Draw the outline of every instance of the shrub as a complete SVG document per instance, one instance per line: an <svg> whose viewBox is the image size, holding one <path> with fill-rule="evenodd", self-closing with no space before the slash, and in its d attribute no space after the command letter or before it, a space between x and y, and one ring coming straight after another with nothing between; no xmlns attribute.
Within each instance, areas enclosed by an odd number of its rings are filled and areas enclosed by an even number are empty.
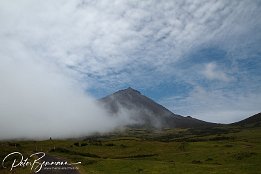
<svg viewBox="0 0 261 174"><path fill-rule="evenodd" d="M81 145L79 144L81 143L77 142L73 144L78 147Z"/></svg>
<svg viewBox="0 0 261 174"><path fill-rule="evenodd" d="M109 143L104 145L108 146L115 146L115 144L111 143Z"/></svg>
<svg viewBox="0 0 261 174"><path fill-rule="evenodd" d="M241 153L234 154L233 157L238 160L240 160L251 157L252 156L257 154L253 152L239 152Z"/></svg>
<svg viewBox="0 0 261 174"><path fill-rule="evenodd" d="M85 143L82 143L81 146L87 146L89 144Z"/></svg>
<svg viewBox="0 0 261 174"><path fill-rule="evenodd" d="M203 163L199 160L194 160L193 159L192 164L200 164Z"/></svg>

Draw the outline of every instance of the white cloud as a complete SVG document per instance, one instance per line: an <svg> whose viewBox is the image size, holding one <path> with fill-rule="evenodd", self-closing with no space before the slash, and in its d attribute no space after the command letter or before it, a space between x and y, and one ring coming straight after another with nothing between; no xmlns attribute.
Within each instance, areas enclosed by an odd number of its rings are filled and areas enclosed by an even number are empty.
<svg viewBox="0 0 261 174"><path fill-rule="evenodd" d="M173 97L169 97L161 100L160 103L161 103L169 108L175 113L183 115L188 115L207 121L211 122L224 123L230 123L234 122L239 121L245 118L260 112L260 106L261 102L260 99L261 95L248 91L243 94L235 88L234 91L227 92L219 89L213 90L208 90L202 87L198 86L186 97L181 97L177 96Z"/></svg>
<svg viewBox="0 0 261 174"><path fill-rule="evenodd" d="M210 62L212 63L207 63L204 68L202 72L202 73L207 79L212 80L219 80L227 82L231 80L230 79L227 74L218 68L216 63Z"/></svg>
<svg viewBox="0 0 261 174"><path fill-rule="evenodd" d="M20 1L22 2L8 1L1 1L1 11L0 18L1 24L0 35L2 44L7 50L6 40L13 40L17 43L21 43L29 51L37 55L42 55L43 59L54 62L62 67L72 67L88 75L90 81L88 85L97 85L97 78L103 81L98 85L115 84L118 80L111 77L116 73L120 77L125 78L124 71L128 66L131 71L137 71L141 72L138 78L143 78L142 74L143 66L148 66L154 69L156 73L165 73L169 71L168 66L174 63L182 58L184 54L188 54L194 49L209 42L222 42L222 46L229 47L229 44L224 44L224 39L234 40L244 33L248 33L251 28L257 22L251 18L258 12L255 1L188 1L149 1L144 2L136 1L112 1L108 0L94 1L80 0L72 1L58 0L54 2L49 0L38 2L32 0ZM247 22L248 26L241 25ZM238 51L233 48L228 48L231 50Z"/></svg>

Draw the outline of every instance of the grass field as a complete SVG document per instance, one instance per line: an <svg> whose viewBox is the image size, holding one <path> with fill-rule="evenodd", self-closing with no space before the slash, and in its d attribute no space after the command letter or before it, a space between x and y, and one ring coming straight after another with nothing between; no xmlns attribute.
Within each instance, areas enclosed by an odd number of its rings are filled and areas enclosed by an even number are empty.
<svg viewBox="0 0 261 174"><path fill-rule="evenodd" d="M100 173L109 173L113 174L130 173L157 173L164 174L175 173L180 174L186 173L200 174L204 173L231 174L260 173L261 169L261 127L246 127L248 128L221 126L216 128L186 129L167 129L159 131L154 131L139 129L133 130L101 136L86 137L81 139L61 140L54 140L54 145L50 140L42 141L12 141L0 143L1 148L0 153L1 161L9 152L18 151L28 155L35 151L42 151L52 156L58 156L73 162L81 161L83 163L77 166L82 174ZM14 173L30 173L30 169L28 168L15 168ZM11 173L6 169L0 168L0 173ZM55 144L55 150L52 149Z"/></svg>

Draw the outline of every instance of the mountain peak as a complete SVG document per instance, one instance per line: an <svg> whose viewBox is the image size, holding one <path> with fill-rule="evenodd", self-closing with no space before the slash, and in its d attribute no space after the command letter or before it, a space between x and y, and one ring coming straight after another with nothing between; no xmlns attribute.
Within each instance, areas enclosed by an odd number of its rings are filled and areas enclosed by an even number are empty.
<svg viewBox="0 0 261 174"><path fill-rule="evenodd" d="M113 115L121 114L123 108L126 114L127 112L132 120L133 119L136 123L136 125L147 127L154 127L159 128L157 127L169 128L178 127L189 128L193 127L209 125L209 123L189 117L184 117L173 113L168 109L142 94L138 91L130 87L120 90L112 94L101 99L100 100L108 111L110 113Z"/></svg>
<svg viewBox="0 0 261 174"><path fill-rule="evenodd" d="M137 90L130 87L128 87L128 88L120 90L117 92L115 93L120 93L133 94L137 94L142 95L140 94L142 93Z"/></svg>

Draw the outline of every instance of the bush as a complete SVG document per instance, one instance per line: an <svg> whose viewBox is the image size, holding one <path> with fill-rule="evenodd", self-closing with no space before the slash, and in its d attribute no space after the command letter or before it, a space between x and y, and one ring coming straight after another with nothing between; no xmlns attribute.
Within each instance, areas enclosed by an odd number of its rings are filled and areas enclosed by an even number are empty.
<svg viewBox="0 0 261 174"><path fill-rule="evenodd" d="M115 144L111 143L109 143L104 145L108 146L115 146Z"/></svg>
<svg viewBox="0 0 261 174"><path fill-rule="evenodd" d="M253 152L241 152L239 153L238 153L232 156L236 159L239 160L240 160L251 157L252 156L257 154Z"/></svg>
<svg viewBox="0 0 261 174"><path fill-rule="evenodd" d="M199 160L194 160L193 159L192 164L200 164L203 163Z"/></svg>
<svg viewBox="0 0 261 174"><path fill-rule="evenodd" d="M73 144L78 147L81 145L79 144L81 143L77 142Z"/></svg>
<svg viewBox="0 0 261 174"><path fill-rule="evenodd" d="M126 148L127 146L123 144L121 144L120 147L122 148Z"/></svg>
<svg viewBox="0 0 261 174"><path fill-rule="evenodd" d="M21 147L21 145L17 143L8 142L8 146L19 147Z"/></svg>
<svg viewBox="0 0 261 174"><path fill-rule="evenodd" d="M209 158L206 159L206 161L213 161L213 159L209 157Z"/></svg>
<svg viewBox="0 0 261 174"><path fill-rule="evenodd" d="M55 152L64 153L72 155L78 155L87 157L100 158L101 158L101 157L95 154L87 153L78 152L69 150L65 148L58 147L58 149L57 147L54 151L52 148L51 152Z"/></svg>
<svg viewBox="0 0 261 174"><path fill-rule="evenodd" d="M89 144L85 143L82 143L81 146L87 146Z"/></svg>

